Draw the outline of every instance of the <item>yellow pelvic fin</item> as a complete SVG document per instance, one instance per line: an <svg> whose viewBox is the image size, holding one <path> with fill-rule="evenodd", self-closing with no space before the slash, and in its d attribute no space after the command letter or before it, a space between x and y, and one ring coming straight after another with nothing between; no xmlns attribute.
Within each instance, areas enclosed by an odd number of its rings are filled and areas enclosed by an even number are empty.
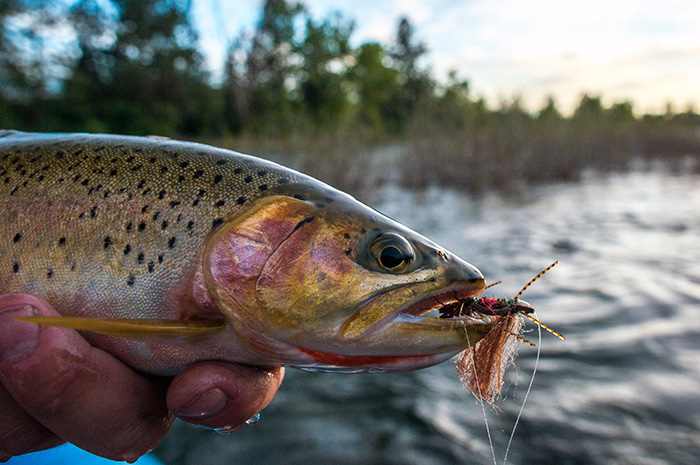
<svg viewBox="0 0 700 465"><path fill-rule="evenodd" d="M219 331L225 328L226 322L222 320L178 320L156 319L120 319L69 317L30 316L26 317L16 317L15 320L47 326L67 328L94 332L107 335L128 338L139 338L143 337L150 338L161 338L199 336L205 336Z"/></svg>

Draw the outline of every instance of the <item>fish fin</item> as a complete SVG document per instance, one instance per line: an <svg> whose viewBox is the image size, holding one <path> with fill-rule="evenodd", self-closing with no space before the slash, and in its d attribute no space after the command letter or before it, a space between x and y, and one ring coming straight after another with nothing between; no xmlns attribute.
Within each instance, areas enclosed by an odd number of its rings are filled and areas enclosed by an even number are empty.
<svg viewBox="0 0 700 465"><path fill-rule="evenodd" d="M181 337L204 336L220 331L226 327L226 322L222 320L207 319L195 320L142 319L123 319L72 317L28 316L26 317L16 317L15 320L47 326L67 328L85 331L90 331L107 335L128 338L172 338Z"/></svg>

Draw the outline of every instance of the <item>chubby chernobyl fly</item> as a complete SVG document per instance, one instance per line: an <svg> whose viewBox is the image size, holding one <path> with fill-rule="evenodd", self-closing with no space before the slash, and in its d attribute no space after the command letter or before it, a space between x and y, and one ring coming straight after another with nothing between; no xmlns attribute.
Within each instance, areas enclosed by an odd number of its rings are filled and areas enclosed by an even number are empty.
<svg viewBox="0 0 700 465"><path fill-rule="evenodd" d="M520 300L520 297L527 288L559 262L555 262L527 283L513 299L506 298L474 297L460 300L457 305L442 308L441 318L451 318L467 315L488 315L494 322L493 327L483 339L459 354L456 363L458 376L466 388L472 391L478 399L492 403L500 391L503 383L503 374L514 358L516 339L534 347L534 344L522 337L523 316L563 340L563 336L542 323L531 315L536 309L527 302ZM501 282L499 281L487 287L491 287Z"/></svg>

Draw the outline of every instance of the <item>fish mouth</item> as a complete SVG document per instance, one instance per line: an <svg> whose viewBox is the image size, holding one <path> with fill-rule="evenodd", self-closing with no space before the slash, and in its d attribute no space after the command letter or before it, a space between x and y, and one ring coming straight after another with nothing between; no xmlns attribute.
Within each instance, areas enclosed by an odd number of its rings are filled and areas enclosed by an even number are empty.
<svg viewBox="0 0 700 465"><path fill-rule="evenodd" d="M468 306L467 299L472 298L479 294L483 288L461 283L454 283L434 291L417 301L408 304L398 309L396 317L405 320L416 320L420 321L428 319L459 320L490 323L489 315L479 313Z"/></svg>
<svg viewBox="0 0 700 465"><path fill-rule="evenodd" d="M458 280L435 289L433 283L427 281L403 284L382 292L365 301L360 307L339 329L339 333L346 339L362 339L375 337L375 333L385 333L399 326L424 331L464 330L470 326L488 325L492 322L489 316L470 311L466 312L452 311L461 307L465 310L464 300L477 295L483 291L485 284L483 279L475 280ZM456 315L450 319L445 317L452 314Z"/></svg>
<svg viewBox="0 0 700 465"><path fill-rule="evenodd" d="M344 371L348 372L373 371L407 371L440 363L477 342L491 330L492 320L490 316L467 310L464 300L480 294L486 286L482 280L459 280L437 289L425 289L436 284L429 282L422 282L400 285L378 294L364 303L356 313L341 326L336 334L341 337L342 345L331 348L327 346L323 348L296 347L311 359L310 363L301 364L295 363L294 367L315 371ZM395 310L385 311L393 306ZM444 317L453 313L454 317ZM463 312L457 311L463 306ZM397 306L392 304L403 302Z"/></svg>

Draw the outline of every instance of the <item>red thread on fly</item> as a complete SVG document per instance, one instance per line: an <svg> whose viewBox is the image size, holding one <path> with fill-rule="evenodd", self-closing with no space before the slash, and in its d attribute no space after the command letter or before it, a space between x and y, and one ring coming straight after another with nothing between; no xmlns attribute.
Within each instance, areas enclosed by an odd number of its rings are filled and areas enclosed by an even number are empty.
<svg viewBox="0 0 700 465"><path fill-rule="evenodd" d="M458 376L466 388L472 391L477 398L492 403L500 391L503 383L503 374L514 358L516 339L533 346L535 345L522 337L523 316L563 340L563 336L529 315L536 310L532 305L519 299L525 290L559 262L555 262L542 271L523 287L513 299L487 297L462 299L455 304L444 307L440 310L442 318L451 318L466 315L488 315L492 321L492 328L484 338L458 355L456 363ZM489 285L486 289L498 285L500 281Z"/></svg>

